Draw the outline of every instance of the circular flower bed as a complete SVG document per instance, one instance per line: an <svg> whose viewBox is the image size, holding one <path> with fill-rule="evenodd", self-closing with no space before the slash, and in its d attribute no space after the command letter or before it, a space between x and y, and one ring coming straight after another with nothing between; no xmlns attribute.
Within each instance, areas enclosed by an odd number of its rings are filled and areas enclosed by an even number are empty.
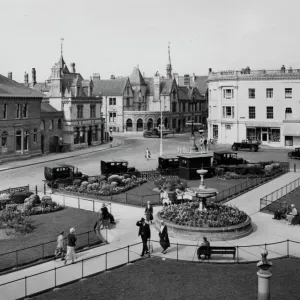
<svg viewBox="0 0 300 300"><path fill-rule="evenodd" d="M245 222L247 219L247 214L242 211L239 211L237 208L225 205L213 203L207 205L205 211L200 211L196 208L198 208L199 204L194 202L175 205L165 207L158 213L161 218L178 225L196 227L226 227L236 225Z"/></svg>

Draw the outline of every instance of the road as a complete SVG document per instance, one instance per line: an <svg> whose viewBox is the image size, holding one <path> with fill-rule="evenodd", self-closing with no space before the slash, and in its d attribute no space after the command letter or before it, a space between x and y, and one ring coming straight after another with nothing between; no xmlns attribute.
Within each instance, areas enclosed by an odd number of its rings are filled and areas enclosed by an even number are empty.
<svg viewBox="0 0 300 300"><path fill-rule="evenodd" d="M121 158L129 161L130 166L133 166L140 170L149 170L156 169L159 150L160 140L156 138L145 139L142 137L126 137L122 136L117 138L123 140L124 145L116 148L109 149L94 153L86 154L75 157L60 160L55 162L61 162L73 165L79 168L80 171L89 175L95 175L100 174L100 160ZM1 185L0 190L16 186L29 185L37 185L42 191L44 175L44 167L52 163L46 162L41 164L19 168L19 169L8 170L0 172L0 179ZM295 163L299 169L300 165L300 160L290 159L286 156L289 150L279 150L268 148L264 148L255 153L244 151L239 151L238 155L250 161L266 161L270 160L281 161L289 161L291 165ZM179 146L189 146L189 134L183 134L168 137L163 140L164 153L177 153ZM150 160L145 160L145 151L146 147L150 149L152 156ZM221 145L214 150L223 149L230 146Z"/></svg>

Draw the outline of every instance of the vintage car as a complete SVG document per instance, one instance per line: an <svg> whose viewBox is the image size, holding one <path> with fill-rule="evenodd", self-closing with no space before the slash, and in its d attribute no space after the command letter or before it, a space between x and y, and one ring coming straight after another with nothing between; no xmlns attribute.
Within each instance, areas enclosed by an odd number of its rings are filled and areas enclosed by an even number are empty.
<svg viewBox="0 0 300 300"><path fill-rule="evenodd" d="M177 155L163 155L158 158L158 166L157 170L161 173L165 174L166 172L166 176L169 173L178 172L179 164L179 159Z"/></svg>
<svg viewBox="0 0 300 300"><path fill-rule="evenodd" d="M117 160L104 160L106 161L101 160L101 174L104 175L118 174L129 173L135 173L137 170L133 167L128 167L128 161L122 160L123 159L119 159Z"/></svg>
<svg viewBox="0 0 300 300"><path fill-rule="evenodd" d="M291 152L288 153L288 157L291 158L300 158L300 148L295 148L295 150Z"/></svg>
<svg viewBox="0 0 300 300"><path fill-rule="evenodd" d="M159 139L161 135L161 131L159 127L155 127L150 130L148 130L144 131L143 136L146 138L155 137L159 137ZM172 133L168 130L163 128L162 131L162 137L165 138L168 134Z"/></svg>
<svg viewBox="0 0 300 300"><path fill-rule="evenodd" d="M247 161L242 158L240 158L238 157L236 152L226 151L217 151L219 152L214 152L213 163L214 166L223 165L237 165L247 163Z"/></svg>
<svg viewBox="0 0 300 300"><path fill-rule="evenodd" d="M234 151L241 150L249 150L253 152L257 152L261 143L260 141L252 140L248 139L246 140L242 140L242 142L237 142L233 143L232 147L230 148Z"/></svg>

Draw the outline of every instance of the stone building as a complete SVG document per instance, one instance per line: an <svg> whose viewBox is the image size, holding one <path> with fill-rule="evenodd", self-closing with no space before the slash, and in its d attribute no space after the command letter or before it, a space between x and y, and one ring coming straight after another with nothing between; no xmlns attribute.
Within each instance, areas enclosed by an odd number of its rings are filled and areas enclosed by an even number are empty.
<svg viewBox="0 0 300 300"><path fill-rule="evenodd" d="M228 71L214 72L210 69L208 76L209 106L208 133L209 138L215 139L220 143L231 143L247 139L258 140L270 146L300 146L300 107L299 103L300 91L300 69L286 69L283 65L279 70L252 70L248 67L239 71Z"/></svg>
<svg viewBox="0 0 300 300"><path fill-rule="evenodd" d="M9 73L9 78L0 75L0 125L1 147L1 161L21 159L29 158L33 156L41 154L40 123L41 109L41 103L44 95L41 93L24 86L24 85L12 80L12 73Z"/></svg>

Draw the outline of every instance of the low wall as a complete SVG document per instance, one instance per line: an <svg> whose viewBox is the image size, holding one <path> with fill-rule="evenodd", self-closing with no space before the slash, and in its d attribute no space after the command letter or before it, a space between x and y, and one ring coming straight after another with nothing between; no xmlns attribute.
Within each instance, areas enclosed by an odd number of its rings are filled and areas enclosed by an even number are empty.
<svg viewBox="0 0 300 300"><path fill-rule="evenodd" d="M252 233L253 229L252 227L251 218L248 216L245 222L240 224L226 227L194 227L178 225L164 220L168 228L168 232L169 236L176 238L191 240L199 240L201 241L204 236L208 238L209 241L221 241L238 239L246 236ZM161 223L160 223L162 219L157 212L155 219L155 225L158 230L160 229Z"/></svg>

